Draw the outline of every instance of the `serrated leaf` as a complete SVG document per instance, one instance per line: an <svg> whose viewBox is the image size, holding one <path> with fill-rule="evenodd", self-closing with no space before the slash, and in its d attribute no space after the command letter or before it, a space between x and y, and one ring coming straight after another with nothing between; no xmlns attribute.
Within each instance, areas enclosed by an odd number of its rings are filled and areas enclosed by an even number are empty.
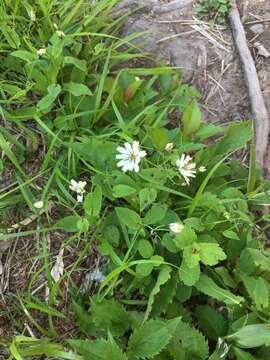
<svg viewBox="0 0 270 360"><path fill-rule="evenodd" d="M104 348L105 350L107 344L106 340L102 339L97 340L93 341L85 340L81 340L69 339L71 340L67 340L67 341L72 348L81 355L82 355L84 360L104 360Z"/></svg>
<svg viewBox="0 0 270 360"><path fill-rule="evenodd" d="M182 121L183 123L183 132L185 136L188 136L195 133L200 127L201 121L201 113L198 105L196 100L193 100L191 104L188 106L183 115Z"/></svg>
<svg viewBox="0 0 270 360"><path fill-rule="evenodd" d="M170 344L169 343L168 349L171 354L176 360L185 359L192 360L190 359L207 360L209 351L208 344L203 335L197 330L193 327L183 321L181 321L177 327L177 329ZM178 349L181 346L181 351L179 354Z"/></svg>
<svg viewBox="0 0 270 360"><path fill-rule="evenodd" d="M123 352L119 346L116 343L112 336L109 333L107 344L105 351L105 353L104 360L128 360L127 355L123 353Z"/></svg>
<svg viewBox="0 0 270 360"><path fill-rule="evenodd" d="M132 360L133 358L140 359L145 359L150 358L158 354L167 346L175 331L180 321L180 317L166 322L159 320L151 320L147 322L139 328L134 331L129 340L128 347L128 358Z"/></svg>
<svg viewBox="0 0 270 360"><path fill-rule="evenodd" d="M147 320L151 312L154 301L155 296L159 293L161 286L165 284L170 278L171 277L170 272L171 274L171 268L168 266L163 266L160 271L158 276L157 281L149 296L147 307L144 318L144 322Z"/></svg>
<svg viewBox="0 0 270 360"><path fill-rule="evenodd" d="M221 337L225 335L227 331L228 325L227 323L221 314L213 308L208 305L197 305L195 313L198 321L199 327L203 330L205 334L212 339L217 339L215 338Z"/></svg>
<svg viewBox="0 0 270 360"><path fill-rule="evenodd" d="M197 289L197 290L215 299L225 303L229 305L234 305L238 304L238 305L244 300L242 297L234 295L233 293L228 290L224 289L220 287L210 278L204 274L201 274L199 281L194 285Z"/></svg>
<svg viewBox="0 0 270 360"><path fill-rule="evenodd" d="M180 278L186 286L192 286L196 284L199 280L200 276L200 267L199 262L196 266L190 267L188 266L184 260L183 259L179 272L179 276Z"/></svg>
<svg viewBox="0 0 270 360"><path fill-rule="evenodd" d="M93 321L95 325L100 331L103 330L106 335L108 331L114 336L121 336L126 332L129 327L129 316L123 305L115 300L111 299L107 300L106 298L101 301L97 301L99 300L95 298L92 298L91 307L91 314Z"/></svg>
<svg viewBox="0 0 270 360"><path fill-rule="evenodd" d="M115 210L118 216L119 220L129 228L133 230L137 230L141 225L141 219L139 215L134 211L124 207L117 207Z"/></svg>
<svg viewBox="0 0 270 360"><path fill-rule="evenodd" d="M200 259L203 264L211 266L215 265L220 261L224 260L228 257L226 255L220 246L216 243L198 243L200 249L199 252Z"/></svg>

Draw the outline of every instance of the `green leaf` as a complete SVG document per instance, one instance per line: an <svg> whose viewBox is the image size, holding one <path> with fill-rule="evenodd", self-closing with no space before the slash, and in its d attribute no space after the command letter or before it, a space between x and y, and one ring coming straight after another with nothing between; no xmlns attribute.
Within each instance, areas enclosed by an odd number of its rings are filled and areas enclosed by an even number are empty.
<svg viewBox="0 0 270 360"><path fill-rule="evenodd" d="M160 292L160 290L161 286L165 284L171 277L170 272L171 274L171 268L168 266L163 266L158 276L157 281L149 296L149 298L147 307L143 321L145 322L148 318L152 309L152 308L154 301L155 296Z"/></svg>
<svg viewBox="0 0 270 360"><path fill-rule="evenodd" d="M183 133L186 137L187 136L194 134L200 127L201 121L201 113L198 105L196 100L193 100L191 104L188 106L183 115L182 121L183 123Z"/></svg>
<svg viewBox="0 0 270 360"><path fill-rule="evenodd" d="M186 225L185 225L182 231L175 236L175 244L179 249L183 249L187 246L191 245L197 240L197 236L195 232L190 226Z"/></svg>
<svg viewBox="0 0 270 360"><path fill-rule="evenodd" d="M125 197L135 193L137 192L137 190L127 185L119 184L120 185L115 185L113 188L113 196L117 198Z"/></svg>
<svg viewBox="0 0 270 360"><path fill-rule="evenodd" d="M240 349L236 347L233 347L233 351L235 356L236 356L236 360L255 360L257 359L252 356L252 355L247 352Z"/></svg>
<svg viewBox="0 0 270 360"><path fill-rule="evenodd" d="M117 344L111 335L109 333L107 344L105 351L105 355L104 360L128 360L127 356L123 352L122 350Z"/></svg>
<svg viewBox="0 0 270 360"><path fill-rule="evenodd" d="M134 331L129 340L128 347L128 358L131 359L137 358L138 359L145 359L153 357L158 354L167 346L175 331L180 321L180 317L166 322L159 320L151 320L143 325L139 328Z"/></svg>
<svg viewBox="0 0 270 360"><path fill-rule="evenodd" d="M139 215L134 211L127 208L121 207L117 207L115 210L118 216L119 220L129 228L133 230L137 230L140 228L141 224L141 219Z"/></svg>
<svg viewBox="0 0 270 360"><path fill-rule="evenodd" d="M203 264L212 266L216 265L219 261L225 260L227 256L219 245L220 244L214 243L198 243L200 250L199 249L200 259Z"/></svg>
<svg viewBox="0 0 270 360"><path fill-rule="evenodd" d="M223 236L230 239L239 241L240 239L239 237L234 231L230 230L226 230L222 233L223 235Z"/></svg>
<svg viewBox="0 0 270 360"><path fill-rule="evenodd" d="M196 132L196 136L199 137L200 141L203 141L210 137L220 133L223 133L224 129L223 127L217 126L213 124L209 123L202 123L200 129Z"/></svg>
<svg viewBox="0 0 270 360"><path fill-rule="evenodd" d="M154 251L154 250L151 243L148 241L144 239L143 239L139 241L138 246L138 250L140 254L143 258L149 258L153 255Z"/></svg>
<svg viewBox="0 0 270 360"><path fill-rule="evenodd" d="M270 329L269 324L256 324L252 325L248 325L243 327L235 333L231 335L227 336L227 339L235 342L236 345L242 348L254 348L264 346L269 346L270 344Z"/></svg>
<svg viewBox="0 0 270 360"><path fill-rule="evenodd" d="M127 312L124 307L120 303L115 300L111 299L104 299L100 301L96 298L92 298L91 307L91 314L94 323L97 328L105 334L109 331L113 336L122 336L126 332L129 327L129 316Z"/></svg>
<svg viewBox="0 0 270 360"><path fill-rule="evenodd" d="M243 281L249 295L253 301L259 311L261 311L269 306L269 286L267 282L261 277L257 277L257 278L245 275L240 275L240 276Z"/></svg>
<svg viewBox="0 0 270 360"><path fill-rule="evenodd" d="M72 303L72 308L74 312L76 320L76 324L79 326L80 330L89 335L93 336L95 335L97 330L94 325L93 320L90 314L77 303L73 300Z"/></svg>
<svg viewBox="0 0 270 360"><path fill-rule="evenodd" d="M13 52L9 55L11 55L27 62L28 63L30 63L36 60L37 59L37 55L27 51L23 50L18 50Z"/></svg>
<svg viewBox="0 0 270 360"><path fill-rule="evenodd" d="M235 295L228 290L222 288L217 285L212 279L207 276L203 274L202 273L198 282L197 282L195 286L197 290L217 300L225 303L229 305L238 305L244 300L242 297L238 296Z"/></svg>
<svg viewBox="0 0 270 360"><path fill-rule="evenodd" d="M195 313L198 320L199 327L203 330L205 334L212 339L215 339L222 336L226 335L228 327L227 323L221 314L209 305L197 305Z"/></svg>
<svg viewBox="0 0 270 360"><path fill-rule="evenodd" d="M140 190L139 194L140 206L140 211L142 211L148 206L152 204L155 200L157 196L157 192L155 189L151 188L145 188L141 190Z"/></svg>
<svg viewBox="0 0 270 360"><path fill-rule="evenodd" d="M209 351L208 344L204 337L200 332L190 325L181 320L173 337L173 338L168 347L168 349L171 355L174 356L174 359L201 360L207 360ZM179 348L181 349L179 353Z"/></svg>
<svg viewBox="0 0 270 360"><path fill-rule="evenodd" d="M77 232L78 230L77 224L80 217L78 216L74 216L70 215L72 216L68 216L61 219L55 224L55 228L65 230L63 231L70 232Z"/></svg>
<svg viewBox="0 0 270 360"><path fill-rule="evenodd" d="M137 264L136 269L136 274L140 277L148 277L151 273L154 267L154 265L150 263L139 263L141 264Z"/></svg>
<svg viewBox="0 0 270 360"><path fill-rule="evenodd" d="M192 286L196 284L199 281L200 277L200 266L198 263L196 266L190 267L187 264L183 259L181 266L179 270L179 276L180 278L186 286Z"/></svg>
<svg viewBox="0 0 270 360"><path fill-rule="evenodd" d="M106 340L102 339L97 340L93 341L87 340L81 340L69 339L71 340L67 340L68 344L77 352L81 355L82 355L84 360L104 360L105 352L105 351L107 344Z"/></svg>
<svg viewBox="0 0 270 360"><path fill-rule="evenodd" d="M164 128L154 128L149 133L152 139L154 146L156 150L160 151L164 150L166 145L169 141L169 139L168 130Z"/></svg>
<svg viewBox="0 0 270 360"><path fill-rule="evenodd" d="M70 93L74 96L78 97L79 96L91 96L92 94L92 93L88 87L86 85L78 83L70 82L64 84L64 90L69 92Z"/></svg>
<svg viewBox="0 0 270 360"><path fill-rule="evenodd" d="M252 127L250 122L240 122L242 123L238 123L230 125L226 132L225 136L221 139L217 145L216 149L216 153L219 154L227 154L233 152L242 148L246 146L247 142L251 140L253 137L253 132Z"/></svg>
<svg viewBox="0 0 270 360"><path fill-rule="evenodd" d="M95 190L91 193L87 195L84 201L83 206L86 213L90 216L92 216L97 217L99 214L101 210L102 204L102 191L100 186L98 185L96 185Z"/></svg>
<svg viewBox="0 0 270 360"><path fill-rule="evenodd" d="M153 224L160 223L165 216L165 215L167 211L167 207L166 207L162 205L153 205L146 214L143 220L144 224Z"/></svg>
<svg viewBox="0 0 270 360"><path fill-rule="evenodd" d="M60 93L61 91L61 87L58 83L57 85L50 85L47 90L48 94L40 100L37 104L38 107L41 112L46 113L50 111L52 106L53 106L54 102Z"/></svg>
<svg viewBox="0 0 270 360"><path fill-rule="evenodd" d="M14 28L11 27L3 23L1 23L1 25L0 30L1 30L9 45L13 48L19 48L20 44L20 39Z"/></svg>
<svg viewBox="0 0 270 360"><path fill-rule="evenodd" d="M67 64L71 64L73 65L83 72L86 72L87 70L87 64L85 60L81 60L70 56L65 56L64 59L64 65Z"/></svg>

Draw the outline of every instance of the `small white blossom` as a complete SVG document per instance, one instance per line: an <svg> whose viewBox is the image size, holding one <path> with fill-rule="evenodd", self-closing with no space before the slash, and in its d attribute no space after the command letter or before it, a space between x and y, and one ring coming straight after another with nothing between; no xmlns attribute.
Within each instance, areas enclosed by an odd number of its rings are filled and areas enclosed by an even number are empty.
<svg viewBox="0 0 270 360"><path fill-rule="evenodd" d="M199 172L203 172L207 171L206 167L204 166L200 166L198 169Z"/></svg>
<svg viewBox="0 0 270 360"><path fill-rule="evenodd" d="M52 269L51 270L51 275L55 282L59 281L59 280L63 274L64 270L64 264L63 259L64 249L61 249L59 253L56 257L56 260L54 265Z"/></svg>
<svg viewBox="0 0 270 360"><path fill-rule="evenodd" d="M33 204L35 208L39 209L43 208L44 204L43 201L38 201Z"/></svg>
<svg viewBox="0 0 270 360"><path fill-rule="evenodd" d="M85 193L85 189L84 189L87 183L85 182L87 181L80 181L78 182L73 179L70 181L70 185L69 188L77 193L77 201L80 203L84 202L83 201L83 194Z"/></svg>
<svg viewBox="0 0 270 360"><path fill-rule="evenodd" d="M196 164L193 162L191 162L192 158L188 155L182 154L181 158L176 161L176 165L180 173L184 178L186 182L189 186L190 182L190 179L188 178L194 178L196 174Z"/></svg>
<svg viewBox="0 0 270 360"><path fill-rule="evenodd" d="M42 48L38 50L37 49L37 54L38 56L42 56L46 54L47 50L46 48Z"/></svg>
<svg viewBox="0 0 270 360"><path fill-rule="evenodd" d="M184 226L183 224L179 223L170 223L169 226L170 230L175 233L179 233L183 230Z"/></svg>
<svg viewBox="0 0 270 360"><path fill-rule="evenodd" d="M57 30L56 33L58 37L65 37L65 33L63 31L59 30Z"/></svg>
<svg viewBox="0 0 270 360"><path fill-rule="evenodd" d="M167 152L171 152L173 148L174 144L172 143L167 143L165 147L165 149Z"/></svg>
<svg viewBox="0 0 270 360"><path fill-rule="evenodd" d="M29 13L29 17L31 21L36 21L36 17L35 12L31 9Z"/></svg>
<svg viewBox="0 0 270 360"><path fill-rule="evenodd" d="M120 153L116 155L116 159L120 160L117 164L118 167L121 167L123 172L125 172L129 170L132 171L139 172L139 164L142 158L146 156L146 152L144 151L140 151L139 145L139 141L134 141L132 145L126 142L123 147L119 146L116 150Z"/></svg>
<svg viewBox="0 0 270 360"><path fill-rule="evenodd" d="M98 269L96 269L89 274L89 278L91 281L95 281L100 282L100 283L104 281L106 277L101 273L100 269L96 268Z"/></svg>

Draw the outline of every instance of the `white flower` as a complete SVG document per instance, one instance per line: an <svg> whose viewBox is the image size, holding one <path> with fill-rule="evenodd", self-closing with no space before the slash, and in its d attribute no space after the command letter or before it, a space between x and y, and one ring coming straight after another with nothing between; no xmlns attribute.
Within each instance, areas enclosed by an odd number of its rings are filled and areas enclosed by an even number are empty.
<svg viewBox="0 0 270 360"><path fill-rule="evenodd" d="M73 179L70 181L70 185L69 188L77 193L77 201L80 203L84 202L83 201L83 194L85 193L85 189L84 189L87 183L85 182L87 181L80 181L78 182Z"/></svg>
<svg viewBox="0 0 270 360"><path fill-rule="evenodd" d="M174 144L172 143L167 143L165 147L165 149L167 152L171 152L173 148Z"/></svg>
<svg viewBox="0 0 270 360"><path fill-rule="evenodd" d="M144 151L140 151L139 145L139 141L134 141L132 145L126 142L123 147L119 146L116 150L120 153L116 155L116 159L120 159L120 160L117 164L118 167L121 167L123 172L130 170L130 171L134 170L135 172L139 172L139 164L142 158L146 156L146 152Z"/></svg>
<svg viewBox="0 0 270 360"><path fill-rule="evenodd" d="M36 21L36 17L35 12L31 9L29 13L29 17L31 21Z"/></svg>
<svg viewBox="0 0 270 360"><path fill-rule="evenodd" d="M169 226L170 230L175 233L179 233L183 230L184 226L180 223L170 223Z"/></svg>
<svg viewBox="0 0 270 360"><path fill-rule="evenodd" d="M207 171L206 167L204 166L200 166L198 169L199 172L203 172Z"/></svg>
<svg viewBox="0 0 270 360"><path fill-rule="evenodd" d="M38 201L33 204L35 208L39 209L43 208L44 204L43 201Z"/></svg>
<svg viewBox="0 0 270 360"><path fill-rule="evenodd" d="M61 37L65 37L65 33L63 31L59 30L56 31L57 36Z"/></svg>
<svg viewBox="0 0 270 360"><path fill-rule="evenodd" d="M64 249L61 249L59 253L56 257L56 261L52 269L51 270L51 275L55 282L57 282L63 274L64 270L64 264L63 259Z"/></svg>
<svg viewBox="0 0 270 360"><path fill-rule="evenodd" d="M186 182L189 186L190 182L190 179L188 178L194 178L196 174L196 164L193 162L191 162L192 158L188 155L182 154L181 158L176 161L176 165L180 173L184 178Z"/></svg>
<svg viewBox="0 0 270 360"><path fill-rule="evenodd" d="M38 56L42 56L46 54L47 51L46 48L42 48L38 50L37 49L37 54Z"/></svg>

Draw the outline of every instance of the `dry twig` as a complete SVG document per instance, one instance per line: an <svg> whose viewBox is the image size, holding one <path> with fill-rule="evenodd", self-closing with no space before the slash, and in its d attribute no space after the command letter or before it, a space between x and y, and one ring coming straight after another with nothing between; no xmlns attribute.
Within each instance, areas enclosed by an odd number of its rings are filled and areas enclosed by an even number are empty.
<svg viewBox="0 0 270 360"><path fill-rule="evenodd" d="M252 56L248 47L244 29L235 0L231 0L231 9L229 15L230 24L235 42L240 58L248 87L251 106L255 124L255 142L256 160L258 165L262 170L264 167L264 159L267 151L269 128L269 119L266 107L264 101L255 65Z"/></svg>

